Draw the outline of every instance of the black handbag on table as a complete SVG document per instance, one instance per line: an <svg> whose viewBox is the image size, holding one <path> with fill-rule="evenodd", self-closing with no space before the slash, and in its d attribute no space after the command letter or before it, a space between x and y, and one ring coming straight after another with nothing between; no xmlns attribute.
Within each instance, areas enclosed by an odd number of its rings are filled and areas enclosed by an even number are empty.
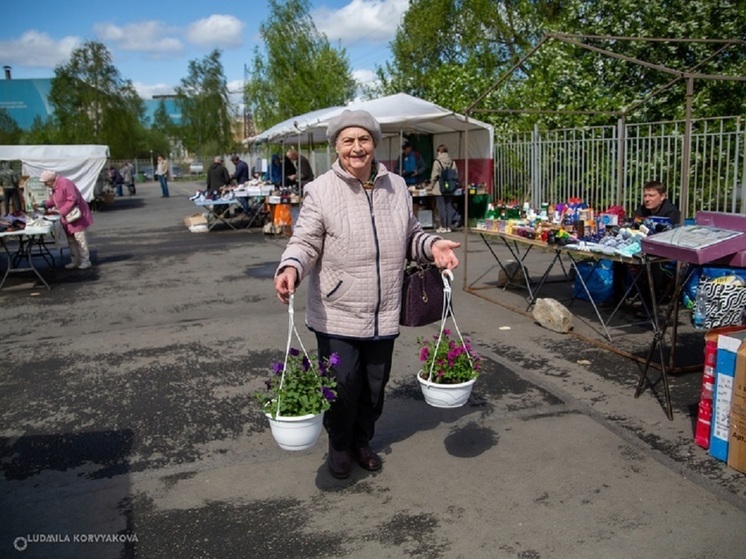
<svg viewBox="0 0 746 559"><path fill-rule="evenodd" d="M444 298L444 284L441 272L436 266L429 264L424 265L410 265L405 269L402 287L402 296L400 320L400 325L414 327L427 325L441 320L443 316Z"/></svg>

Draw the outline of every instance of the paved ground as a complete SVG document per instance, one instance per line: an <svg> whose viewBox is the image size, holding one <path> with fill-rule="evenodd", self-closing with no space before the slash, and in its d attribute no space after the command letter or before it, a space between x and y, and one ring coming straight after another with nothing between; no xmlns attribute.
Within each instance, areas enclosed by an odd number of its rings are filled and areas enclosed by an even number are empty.
<svg viewBox="0 0 746 559"><path fill-rule="evenodd" d="M457 289L454 300L459 325L485 357L485 369L467 406L452 411L427 407L416 384L417 336L436 334L436 326L404 330L396 346L395 369L374 445L383 453L384 470L374 474L356 469L349 480L336 481L326 472L324 438L311 450L293 454L279 449L250 397L284 349L287 312L274 298L271 275L287 239L263 235L259 229L191 234L181 221L196 209L187 199L198 185L185 182L171 185L172 198L161 199L156 184L141 185L135 198L120 199L97 214L90 238L94 268L86 271L57 271L51 291L34 288L22 277L0 295L3 358L0 381L0 557L111 558L128 557L385 558L741 558L746 544L746 477L711 458L691 441L701 374L693 373L673 376L674 421L666 419L658 397L648 390L637 400L633 396L639 365L580 338L546 331L529 318ZM458 270L456 284L495 273L487 247L472 239L467 270ZM643 329L617 341L643 353L651 334ZM522 295L504 291L505 301L520 307ZM685 345L696 359L702 350L692 337ZM305 296L302 288L296 306L302 312Z"/></svg>

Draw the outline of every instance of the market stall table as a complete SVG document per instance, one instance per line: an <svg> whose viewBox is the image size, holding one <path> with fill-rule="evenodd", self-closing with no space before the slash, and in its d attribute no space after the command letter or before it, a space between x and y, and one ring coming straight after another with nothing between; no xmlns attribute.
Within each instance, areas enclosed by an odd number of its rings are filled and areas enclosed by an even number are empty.
<svg viewBox="0 0 746 559"><path fill-rule="evenodd" d="M243 191L235 190L235 196L240 204L241 199L246 199L249 210L249 214L244 214L248 220L247 228L249 228L257 221L259 221L258 225L263 225L263 220L267 218L268 212L266 204L266 196L263 194L254 194L247 191Z"/></svg>
<svg viewBox="0 0 746 559"><path fill-rule="evenodd" d="M222 222L232 229L237 231L237 228L231 223L229 214L232 205L240 207L240 203L237 198L233 197L228 199L206 200L193 200L196 206L207 209L208 230L211 231L218 223Z"/></svg>
<svg viewBox="0 0 746 559"><path fill-rule="evenodd" d="M612 337L608 327L616 316L625 300L632 295L639 292L641 280L644 274L649 273L650 258L624 256L616 254L594 252L583 249L584 244L563 246L555 244L549 244L544 241L510 234L504 232L472 228L469 232L478 234L507 278L504 290L510 285L518 285L528 291L526 311L535 304L544 286L550 282L549 277L555 265L559 263L563 276L560 282L571 283L575 281L570 275L569 270L575 269L577 280L591 305L607 339L612 342ZM610 260L627 265L632 272L624 293L612 311L606 317L601 311L599 303L587 284L587 278L591 276L602 260ZM550 253L549 261L538 282L531 280L525 261L533 249ZM506 247L514 261L519 265L512 272L499 257L488 240L489 238L498 239ZM650 322L655 327L656 302L648 309L643 299L643 307ZM578 270L578 263L591 260L593 265L586 277ZM523 281L519 284L514 280L519 272ZM569 301L571 306L577 296L573 295ZM657 261L666 259L652 259ZM563 257L570 261L565 262Z"/></svg>
<svg viewBox="0 0 746 559"><path fill-rule="evenodd" d="M54 258L45 243L45 237L52 233L52 225L50 221L47 225L33 226L14 231L7 231L0 233L0 244L5 252L7 264L3 277L0 283L0 290L4 287L9 274L28 272L33 272L45 286L48 290L52 288L35 265L34 258L41 258L54 269L55 263ZM17 240L18 246L13 251L8 245ZM24 260L26 265L22 266Z"/></svg>

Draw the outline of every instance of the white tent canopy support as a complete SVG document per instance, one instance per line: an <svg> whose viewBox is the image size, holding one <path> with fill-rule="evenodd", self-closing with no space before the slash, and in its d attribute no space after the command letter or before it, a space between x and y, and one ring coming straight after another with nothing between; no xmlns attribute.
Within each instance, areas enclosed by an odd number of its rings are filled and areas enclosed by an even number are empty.
<svg viewBox="0 0 746 559"><path fill-rule="evenodd" d="M304 114L277 124L263 133L248 139L246 143L278 142L300 144L326 142L326 131L329 121L346 109L369 111L381 125L384 138L376 151L379 157L391 170L400 153L400 139L402 134L432 134L434 148L441 143L448 146L451 157L457 161L468 162L468 182L492 184L492 165L494 138L493 126L443 108L430 102L402 93L366 101L353 103L345 107L333 107ZM466 139L468 129L468 145Z"/></svg>
<svg viewBox="0 0 746 559"><path fill-rule="evenodd" d="M23 167L21 174L32 177L39 177L44 170L50 170L69 179L74 182L86 201L91 201L94 196L94 190L100 173L109 157L109 148L105 145L24 145L16 146L0 145L0 160L7 161L21 160Z"/></svg>

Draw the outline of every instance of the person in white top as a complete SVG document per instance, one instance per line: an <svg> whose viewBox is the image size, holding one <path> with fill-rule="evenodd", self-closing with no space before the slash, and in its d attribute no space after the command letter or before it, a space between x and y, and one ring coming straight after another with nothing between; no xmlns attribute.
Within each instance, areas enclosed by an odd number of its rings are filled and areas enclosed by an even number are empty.
<svg viewBox="0 0 746 559"><path fill-rule="evenodd" d="M157 166L156 174L158 177L162 191L162 197L169 197L169 193L167 180L168 168L168 163L166 159L161 155L159 155L157 161L158 161Z"/></svg>

